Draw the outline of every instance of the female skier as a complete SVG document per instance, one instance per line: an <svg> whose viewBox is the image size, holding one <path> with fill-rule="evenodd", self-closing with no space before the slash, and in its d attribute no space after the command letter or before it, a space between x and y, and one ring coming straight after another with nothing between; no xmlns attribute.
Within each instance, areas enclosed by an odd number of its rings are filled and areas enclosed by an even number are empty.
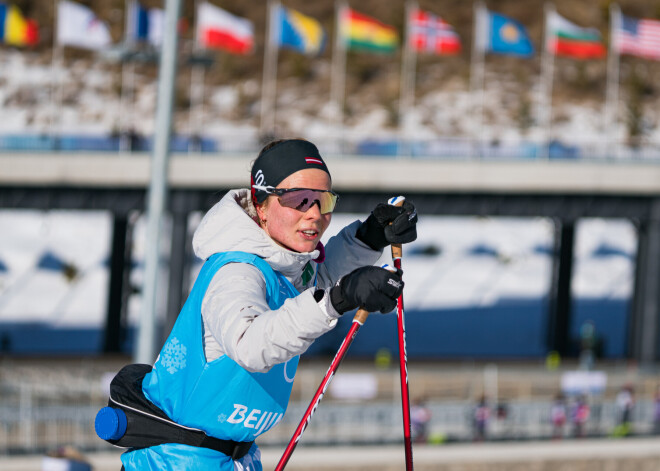
<svg viewBox="0 0 660 471"><path fill-rule="evenodd" d="M402 208L380 203L364 222L355 221L329 240L325 248L320 240L330 221L338 197L332 190L330 173L318 150L311 142L299 138L272 142L262 149L251 170L251 189L230 190L205 216L192 238L195 254L206 261L179 316L153 367L145 365L128 365L115 378L109 404L124 409L129 416L127 433L114 443L132 448L121 457L125 470L182 470L186 469L261 470L260 452L253 440L279 423L286 410L299 357L317 338L334 327L342 313L361 307L371 312L391 312L403 287L400 273L373 266L387 245L415 241L417 216L414 206L407 201ZM144 419L151 420L150 425L134 425Z"/></svg>

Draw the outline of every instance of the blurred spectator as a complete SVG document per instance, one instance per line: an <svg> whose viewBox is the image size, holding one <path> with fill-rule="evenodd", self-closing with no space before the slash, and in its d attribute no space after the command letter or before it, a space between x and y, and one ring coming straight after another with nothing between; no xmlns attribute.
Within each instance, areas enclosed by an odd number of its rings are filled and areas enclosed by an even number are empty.
<svg viewBox="0 0 660 471"><path fill-rule="evenodd" d="M482 441L486 439L487 426L490 418L490 409L484 395L482 395L479 400L474 409L472 418L473 422L473 437L474 441Z"/></svg>
<svg viewBox="0 0 660 471"><path fill-rule="evenodd" d="M5 332L0 337L0 353L10 353L12 348L11 347L11 338L9 334Z"/></svg>
<svg viewBox="0 0 660 471"><path fill-rule="evenodd" d="M196 133L194 133L189 137L189 141L188 148L189 152L198 153L202 151L202 139L200 135Z"/></svg>
<svg viewBox="0 0 660 471"><path fill-rule="evenodd" d="M70 446L64 446L47 453L42 460L42 471L91 471L92 467L86 458L76 449Z"/></svg>
<svg viewBox="0 0 660 471"><path fill-rule="evenodd" d="M596 338L595 325L592 320L587 320L582 325L580 329L580 368L589 371L593 369L594 363Z"/></svg>
<svg viewBox="0 0 660 471"><path fill-rule="evenodd" d="M119 146L119 150L124 151L135 151L140 150L140 144L141 138L136 129L132 127L127 129L122 130L114 129L111 133L110 137L118 140Z"/></svg>
<svg viewBox="0 0 660 471"><path fill-rule="evenodd" d="M506 420L508 417L508 412L509 412L507 403L501 402L497 405L496 412L496 416L497 420Z"/></svg>
<svg viewBox="0 0 660 471"><path fill-rule="evenodd" d="M579 157L579 147L575 146L568 145L563 143L557 139L552 139L549 144L548 148L548 152L549 158L554 159L575 159Z"/></svg>
<svg viewBox="0 0 660 471"><path fill-rule="evenodd" d="M654 435L660 435L660 386L658 386L655 396L654 401L654 414L653 431Z"/></svg>
<svg viewBox="0 0 660 471"><path fill-rule="evenodd" d="M571 415L574 437L580 438L585 436L586 426L590 416L590 408L586 396L582 395L577 398L575 403L573 406Z"/></svg>
<svg viewBox="0 0 660 471"><path fill-rule="evenodd" d="M131 151L135 151L140 150L140 147L141 137L138 133L134 128L130 128L128 132L128 138L129 148Z"/></svg>
<svg viewBox="0 0 660 471"><path fill-rule="evenodd" d="M626 436L630 434L632 413L635 401L634 394L634 388L630 385L626 385L618 392L616 399L616 404L618 415L618 423L614 433L617 436Z"/></svg>
<svg viewBox="0 0 660 471"><path fill-rule="evenodd" d="M416 443L426 443L428 440L428 427L431 417L431 412L426 405L424 399L419 399L413 402L411 409L411 428L412 440Z"/></svg>
<svg viewBox="0 0 660 471"><path fill-rule="evenodd" d="M377 369L382 370L386 370L390 368L392 364L392 355L391 351L387 348L382 348L378 349L375 355L375 365Z"/></svg>
<svg viewBox="0 0 660 471"><path fill-rule="evenodd" d="M564 428L567 417L567 411L565 399L562 393L558 393L555 397L550 412L553 431L553 439L561 439L564 434Z"/></svg>

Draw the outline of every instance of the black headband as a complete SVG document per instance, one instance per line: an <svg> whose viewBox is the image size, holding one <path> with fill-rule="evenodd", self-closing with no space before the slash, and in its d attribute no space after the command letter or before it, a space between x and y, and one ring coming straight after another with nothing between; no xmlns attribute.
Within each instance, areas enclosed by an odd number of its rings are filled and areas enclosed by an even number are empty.
<svg viewBox="0 0 660 471"><path fill-rule="evenodd" d="M260 154L254 163L251 173L252 197L256 203L262 203L268 195L264 190L255 190L254 185L275 187L290 175L300 170L311 168L322 170L331 175L316 146L310 142L300 139L291 139L279 142Z"/></svg>

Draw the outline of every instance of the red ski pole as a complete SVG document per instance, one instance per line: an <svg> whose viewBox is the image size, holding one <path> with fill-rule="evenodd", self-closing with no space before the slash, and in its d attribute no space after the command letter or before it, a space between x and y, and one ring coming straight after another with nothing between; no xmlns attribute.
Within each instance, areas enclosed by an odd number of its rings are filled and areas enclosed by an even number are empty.
<svg viewBox="0 0 660 471"><path fill-rule="evenodd" d="M410 405L408 379L406 342L404 312L403 301L403 294L401 294L397 300L397 322L399 353L399 360L401 389L404 441L406 468L407 471L413 471L413 463L411 433ZM393 262L396 269L401 269L402 248L401 244L391 244L391 250ZM404 196L400 196L389 199L388 204L395 206L402 206L405 200Z"/></svg>
<svg viewBox="0 0 660 471"><path fill-rule="evenodd" d="M274 471L280 471L284 469L290 458L310 420L317 408L342 360L360 328L367 319L369 312L360 308L354 317L350 330L342 343L310 404L305 412L301 421L294 433L283 455L277 465Z"/></svg>

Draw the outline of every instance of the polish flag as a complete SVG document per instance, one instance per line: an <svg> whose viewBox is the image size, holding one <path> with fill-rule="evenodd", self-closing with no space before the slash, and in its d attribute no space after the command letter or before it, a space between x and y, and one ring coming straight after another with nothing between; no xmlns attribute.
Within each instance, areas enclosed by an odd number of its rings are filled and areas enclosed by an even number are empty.
<svg viewBox="0 0 660 471"><path fill-rule="evenodd" d="M254 45L254 28L252 22L246 19L232 15L226 11L207 2L204 2L199 5L197 12L197 31L196 36L198 46L204 49L214 49L223 50L235 54L247 54L252 52Z"/></svg>

